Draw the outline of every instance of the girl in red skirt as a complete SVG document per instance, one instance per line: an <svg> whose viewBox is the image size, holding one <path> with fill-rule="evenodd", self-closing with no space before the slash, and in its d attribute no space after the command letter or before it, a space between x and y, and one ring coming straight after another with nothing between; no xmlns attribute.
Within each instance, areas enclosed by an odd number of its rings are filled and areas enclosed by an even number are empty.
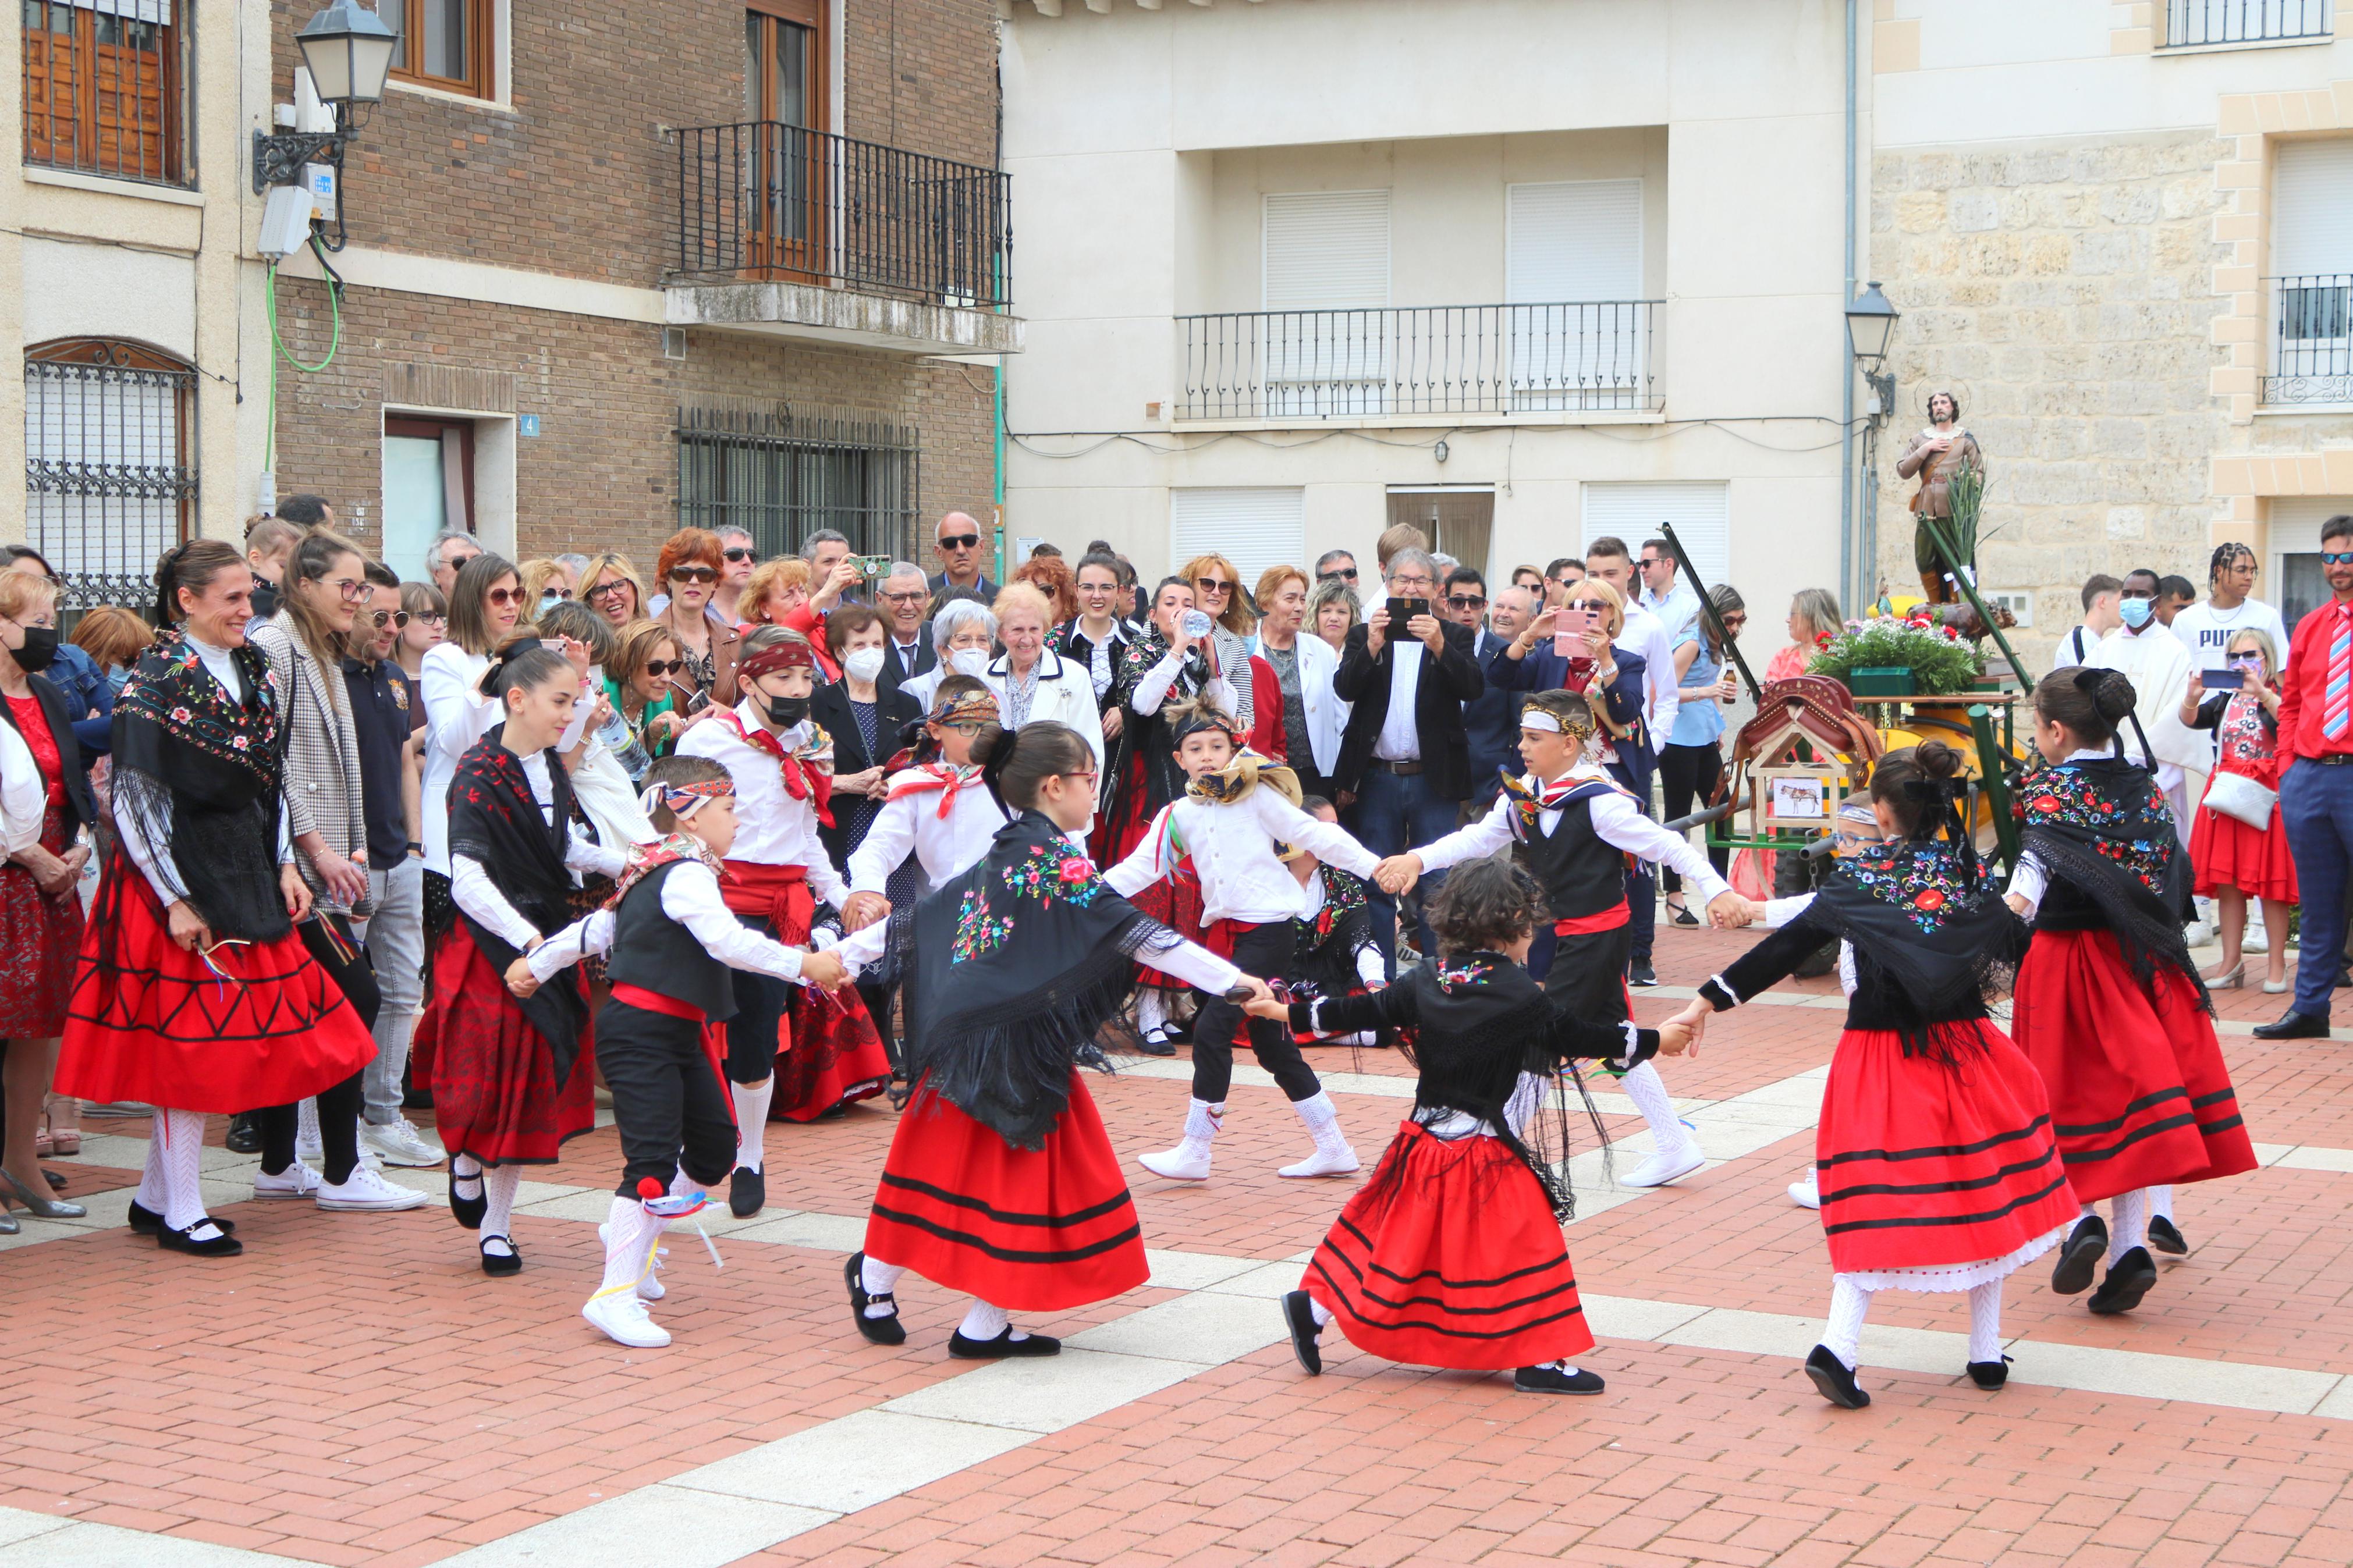
<svg viewBox="0 0 2353 1568"><path fill-rule="evenodd" d="M2285 933L2299 899L2295 869L2275 798L2262 827L2212 808L2213 783L2233 774L2275 792L2279 782L2277 692L2270 684L2277 657L2268 634L2253 628L2235 634L2226 651L2227 662L2242 678L2242 689L2207 692L2200 673L2192 672L2179 715L2186 725L2218 732L2219 760L2194 820L2190 847L2195 892L2216 902L2223 963L2216 973L2205 977L2210 989L2236 989L2244 984L2242 945L2250 898L2263 900L2265 930L2282 934L2270 942L2263 990L2274 995L2287 991Z"/></svg>
<svg viewBox="0 0 2353 1568"><path fill-rule="evenodd" d="M1513 1370L1521 1392L1599 1394L1604 1380L1568 1359L1594 1347L1561 1233L1574 1201L1556 1163L1566 1157L1567 1108L1556 1089L1548 1119L1536 1115L1545 1086L1577 1058L1630 1064L1686 1048L1694 1027L1683 1022L1663 1032L1581 1019L1565 1010L1566 996L1546 994L1523 967L1546 902L1536 879L1508 861L1483 858L1455 869L1427 914L1441 952L1376 994L1251 1005L1253 1015L1286 1021L1293 1030L1410 1029L1408 1054L1420 1070L1415 1103L1368 1183L1348 1202L1282 1306L1296 1357L1310 1375L1321 1373L1320 1329L1336 1320L1352 1343L1393 1361L1466 1370ZM1558 1129L1541 1155L1524 1140L1547 1119Z"/></svg>
<svg viewBox="0 0 2353 1568"><path fill-rule="evenodd" d="M949 1347L964 1359L1054 1355L1060 1341L1012 1328L1011 1310L1061 1311L1144 1285L1148 1271L1136 1214L1103 1126L1076 1068L1105 1065L1093 1037L1127 1000L1136 959L1219 995L1270 996L1264 985L1140 913L1105 884L1083 849L1098 785L1092 750L1073 729L1039 721L1010 731L986 725L973 745L987 781L1018 815L998 832L987 858L919 902L849 937L835 952L853 968L888 958L903 972L907 1069L913 1085L874 1198L865 1247L845 1270L856 1327L872 1343L905 1342L892 1289L907 1269L975 1298Z"/></svg>
<svg viewBox="0 0 2353 1568"><path fill-rule="evenodd" d="M1827 1332L1808 1359L1807 1373L1831 1403L1853 1409L1871 1402L1855 1380L1860 1335L1872 1295L1881 1289L1967 1292L1971 1314L1967 1373L1980 1388L2000 1389L2007 1380L1999 1319L2003 1279L2054 1246L2077 1211L2052 1131L2052 1113L2034 1066L1988 1017L1985 994L2024 950L2026 931L1999 897L1952 806L1959 795L1960 754L1934 740L1886 754L1873 771L1869 798L1886 840L1841 860L1819 891L1767 903L1765 923L1781 928L1706 984L1676 1021L1690 1023L1757 996L1831 939L1841 940L1841 973L1850 997L1847 1022L1830 1068L1817 1134L1819 1205L1835 1276Z"/></svg>
<svg viewBox="0 0 2353 1568"><path fill-rule="evenodd" d="M2069 668L2052 671L2034 690L2037 748L2052 764L2021 782L2023 853L2010 885L2010 904L2034 922L2033 942L2018 973L2012 1030L2048 1085L2058 1142L2083 1218L2070 1234L2052 1281L2062 1295L2085 1290L2104 1253L2109 1270L2087 1305L2103 1316L2134 1310L2158 1278L2148 1246L2149 1188L2248 1172L2256 1163L2215 1033L2209 999L2180 932L2187 870L2166 799L2147 773L2111 751L2117 725L2131 716L2137 697L2119 671ZM2114 1235L2090 1206L2100 1198L2114 1198Z"/></svg>
<svg viewBox="0 0 2353 1568"><path fill-rule="evenodd" d="M594 1126L593 1077L586 1060L591 1047L585 984L575 971L519 1000L505 986L510 965L568 924L575 869L618 876L626 858L581 836L571 825L572 785L554 747L572 721L583 682L573 664L527 637L501 649L480 679L480 691L501 702L506 718L461 756L451 787L448 824L452 894L459 920L437 953L434 982L442 1020L429 1066L438 1131L452 1158L448 1203L459 1224L480 1232L480 1268L491 1276L513 1275L522 1265L509 1231L523 1165L554 1163L562 1143Z"/></svg>
<svg viewBox="0 0 2353 1568"><path fill-rule="evenodd" d="M166 1249L213 1257L242 1251L228 1225L206 1215L198 1182L205 1115L291 1104L352 1079L375 1056L374 1037L305 948L293 925L310 912L310 893L296 870L282 795L283 742L279 687L266 659L246 641L254 579L241 554L226 542L198 540L168 551L157 565L159 633L118 697L112 725L112 798L118 840L84 936L56 1076L58 1092L101 1101L137 1100L155 1106L153 1137L128 1223Z"/></svg>

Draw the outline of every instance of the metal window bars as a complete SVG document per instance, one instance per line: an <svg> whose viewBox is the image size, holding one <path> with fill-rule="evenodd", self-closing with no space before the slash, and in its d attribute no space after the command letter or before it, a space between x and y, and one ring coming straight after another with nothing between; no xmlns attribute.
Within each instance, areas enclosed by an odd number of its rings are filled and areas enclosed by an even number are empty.
<svg viewBox="0 0 2353 1568"><path fill-rule="evenodd" d="M678 239L674 275L681 278L815 281L894 291L951 305L1000 306L1008 302L1010 242L1007 176L1000 172L771 121L678 130Z"/></svg>
<svg viewBox="0 0 2353 1568"><path fill-rule="evenodd" d="M2232 43L2274 41L2330 37L2336 0L2168 0L2164 47L2183 47Z"/></svg>
<svg viewBox="0 0 2353 1568"><path fill-rule="evenodd" d="M913 428L836 415L812 416L774 405L765 408L681 407L679 411L679 525L717 530L740 527L752 534L763 556L799 552L809 535L821 529L837 529L852 542L853 552L913 559L921 480L920 433Z"/></svg>
<svg viewBox="0 0 2353 1568"><path fill-rule="evenodd" d="M193 160L188 156L186 85L190 77L189 1L147 0L21 0L23 148L25 163L106 177L177 186L192 184Z"/></svg>
<svg viewBox="0 0 2353 1568"><path fill-rule="evenodd" d="M152 596L152 572L162 552L186 537L198 484L188 457L196 377L192 370L154 368L142 351L100 341L35 352L74 356L28 359L25 366L26 473L26 538L47 559L63 582L60 609L118 602L144 607Z"/></svg>
<svg viewBox="0 0 2353 1568"><path fill-rule="evenodd" d="M2271 300L2272 329L2271 364L2262 382L2262 403L2266 405L2306 404L2353 404L2353 273L2279 277L2264 279Z"/></svg>
<svg viewBox="0 0 2353 1568"><path fill-rule="evenodd" d="M1654 371L1658 300L1628 300L1235 312L1179 317L1184 379L1176 416L1179 420L1354 419L1426 415L1494 415L1654 410L1662 405Z"/></svg>

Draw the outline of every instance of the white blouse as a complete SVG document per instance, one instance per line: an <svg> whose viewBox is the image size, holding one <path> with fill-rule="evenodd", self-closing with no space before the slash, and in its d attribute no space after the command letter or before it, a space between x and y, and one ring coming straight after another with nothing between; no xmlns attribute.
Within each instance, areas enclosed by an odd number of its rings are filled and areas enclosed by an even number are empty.
<svg viewBox="0 0 2353 1568"><path fill-rule="evenodd" d="M468 855L450 856L453 898L458 909L518 950L543 934L509 903L480 863ZM567 826L566 867L575 872L586 870L617 878L628 865L624 853L603 847L586 837L575 824ZM554 825L553 784L544 754L536 753L520 758L544 821Z"/></svg>

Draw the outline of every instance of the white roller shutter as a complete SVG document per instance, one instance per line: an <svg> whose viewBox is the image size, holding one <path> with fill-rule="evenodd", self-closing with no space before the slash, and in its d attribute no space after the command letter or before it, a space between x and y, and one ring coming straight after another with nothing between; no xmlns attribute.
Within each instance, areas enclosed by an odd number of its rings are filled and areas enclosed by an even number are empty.
<svg viewBox="0 0 2353 1568"><path fill-rule="evenodd" d="M2275 277L2353 273L2353 137L2282 143L2277 148L2274 179L2274 214L2269 274Z"/></svg>
<svg viewBox="0 0 2353 1568"><path fill-rule="evenodd" d="M1305 565L1303 488L1236 488L1217 487L1171 489L1170 572L1198 555L1216 552L1232 562L1243 590L1253 593L1261 572L1276 564Z"/></svg>
<svg viewBox="0 0 2353 1568"><path fill-rule="evenodd" d="M1647 377L1649 319L1641 305L1641 180L1518 184L1507 187L1505 332L1514 408L1525 412L1640 406Z"/></svg>
<svg viewBox="0 0 2353 1568"><path fill-rule="evenodd" d="M1390 192L1385 190L1269 194L1264 196L1262 308L1271 310L1307 310L1386 307L1389 303Z"/></svg>
<svg viewBox="0 0 2353 1568"><path fill-rule="evenodd" d="M1606 535L1623 540L1630 555L1639 559L1643 540L1662 536L1660 523L1672 522L1702 579L1712 588L1726 580L1728 573L1728 485L1718 482L1586 482L1584 491L1583 545Z"/></svg>

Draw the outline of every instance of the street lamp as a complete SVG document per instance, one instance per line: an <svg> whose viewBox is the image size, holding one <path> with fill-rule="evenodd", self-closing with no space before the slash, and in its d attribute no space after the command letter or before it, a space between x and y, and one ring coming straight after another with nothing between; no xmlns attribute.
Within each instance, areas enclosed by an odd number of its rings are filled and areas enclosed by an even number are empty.
<svg viewBox="0 0 2353 1568"><path fill-rule="evenodd" d="M342 248L342 170L345 148L358 123L357 106L380 102L399 37L373 11L352 0L332 0L301 29L296 37L316 94L334 116L334 128L325 132L254 132L253 189L258 195L274 185L301 184L304 164L322 162L335 170L337 237L331 249Z"/></svg>
<svg viewBox="0 0 2353 1568"><path fill-rule="evenodd" d="M1850 303L1845 311L1851 353L1870 387L1878 406L1872 412L1874 425L1884 419L1894 407L1894 376L1881 370L1899 313L1882 293L1878 282L1870 281L1863 293Z"/></svg>

